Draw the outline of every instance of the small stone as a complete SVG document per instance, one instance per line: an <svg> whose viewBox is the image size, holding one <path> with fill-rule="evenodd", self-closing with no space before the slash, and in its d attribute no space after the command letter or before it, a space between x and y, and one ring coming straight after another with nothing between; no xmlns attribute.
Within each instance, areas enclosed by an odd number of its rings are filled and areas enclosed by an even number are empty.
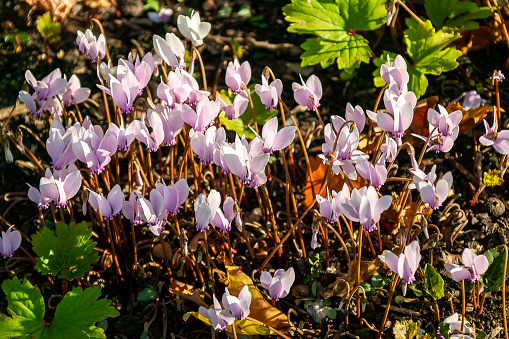
<svg viewBox="0 0 509 339"><path fill-rule="evenodd" d="M491 197L487 200L486 204L488 211L489 214L495 217L499 217L503 215L504 214L506 210L505 205L502 201L495 197Z"/></svg>

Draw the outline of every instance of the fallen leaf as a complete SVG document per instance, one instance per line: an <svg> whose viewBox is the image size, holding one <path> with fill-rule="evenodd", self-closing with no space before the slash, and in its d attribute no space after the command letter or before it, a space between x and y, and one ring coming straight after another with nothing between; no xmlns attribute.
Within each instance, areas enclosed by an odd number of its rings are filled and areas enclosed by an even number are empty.
<svg viewBox="0 0 509 339"><path fill-rule="evenodd" d="M266 335L275 334L267 328L247 319L240 321L235 321L235 326L236 334L249 335ZM210 320L204 317L198 312L187 312L183 317L184 322L185 320L186 322L191 315L198 319L207 325L212 326ZM231 326L226 329L227 332L231 332Z"/></svg>
<svg viewBox="0 0 509 339"><path fill-rule="evenodd" d="M463 113L463 117L460 123L460 134L472 129L482 122L482 121L488 114L493 113L493 105L488 105L476 108L473 108L467 111L464 110L462 106L458 103L450 103L446 108L449 113L459 110Z"/></svg>
<svg viewBox="0 0 509 339"><path fill-rule="evenodd" d="M200 290L191 285L181 282L177 280L173 279L169 288L169 292L176 295L188 300L192 301L199 306L207 307L207 305L200 295Z"/></svg>
<svg viewBox="0 0 509 339"><path fill-rule="evenodd" d="M350 286L351 291L357 284L358 261L352 261L348 264L349 268L348 272L339 276L335 282L328 286L327 290L324 294L324 299L334 295L342 297L347 294L348 290L347 286L343 280L347 281ZM380 270L383 266L382 261L378 258L370 261L361 261L360 268L360 283L365 282L371 282L372 276Z"/></svg>
<svg viewBox="0 0 509 339"><path fill-rule="evenodd" d="M477 29L465 31L461 32L461 38L457 40L450 44L450 46L453 46L460 50L464 54L470 51L474 51L484 49L490 46L497 44L503 40L503 36L501 27L496 21L492 21L490 24L481 26Z"/></svg>
<svg viewBox="0 0 509 339"><path fill-rule="evenodd" d="M168 261L171 261L173 256L172 250L170 245L167 241L166 243L165 241L164 246L165 251L163 251L163 247L161 243L156 244L153 249L153 254L157 257L161 259L166 259L167 257ZM165 257L164 252L166 252L166 258Z"/></svg>
<svg viewBox="0 0 509 339"><path fill-rule="evenodd" d="M227 273L228 285L227 284L228 289L232 295L238 295L244 286L248 284L252 297L249 317L256 319L277 330L284 332L288 331L289 326L287 316L278 309L272 306L269 302L265 300L263 296L254 285L250 277L243 272L239 266L234 266L224 254L220 257L225 265Z"/></svg>
<svg viewBox="0 0 509 339"><path fill-rule="evenodd" d="M410 132L420 135L427 136L429 132L429 124L427 118L427 114L429 107L434 109L439 99L438 96L431 96L431 97L424 99L418 101L414 110L414 117L411 124L409 128ZM412 138L408 132L406 135L407 138Z"/></svg>
<svg viewBox="0 0 509 339"><path fill-rule="evenodd" d="M420 213L425 215L429 215L430 213L429 209L423 204L418 205L418 202L407 202L407 204L402 212L401 217L405 227L409 227L412 221L413 216L416 215L414 222L415 223L419 223L422 217L415 214ZM394 227L395 222L397 217L397 211L392 204L391 207L383 213L380 223L386 230L389 234L394 235L399 231L398 227ZM397 201L397 198L393 197L393 201ZM417 211L416 209L419 205L419 209Z"/></svg>

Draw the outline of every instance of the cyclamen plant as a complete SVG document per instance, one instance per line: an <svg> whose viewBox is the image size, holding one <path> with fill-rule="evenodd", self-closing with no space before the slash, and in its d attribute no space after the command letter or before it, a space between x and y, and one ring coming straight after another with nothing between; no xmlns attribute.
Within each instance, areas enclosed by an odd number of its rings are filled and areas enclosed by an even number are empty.
<svg viewBox="0 0 509 339"><path fill-rule="evenodd" d="M224 82L234 95L231 106L206 87L206 74L201 74L203 87L194 76L194 61L202 62L197 46L203 45L212 25L201 20L197 12L189 17L180 14L177 20L179 32L191 42L191 59L186 63L186 45L173 33L153 37L153 49L142 58L131 55L116 62L108 57L105 36L95 37L90 30L78 34L77 43L81 52L95 62L100 83L97 87L103 96L107 125L96 124L89 115L82 119L79 107L93 91L82 87L77 76L66 77L57 69L38 82L28 70L25 78L35 93L20 92L19 97L35 117L45 116L52 121L45 144L50 164L37 162L42 176L38 187L29 187L28 198L38 206L41 225L47 224L42 210L50 209L54 224L58 225L56 208L61 221L77 219L79 207L109 247L119 281L131 280L125 268L139 266L137 237L143 229L161 245L169 282L174 283L188 268L200 282L202 292L211 288L211 308L201 306L195 314L207 319L214 329L221 331L255 325L279 334L278 329L264 323L267 319L256 319L261 303L272 312L279 312L276 302L290 295L296 272L292 267L277 270L272 277L264 268L275 254L283 262L281 247L292 235L301 255L306 258L307 245L303 235L311 234L310 247L317 250L321 231L326 249L326 267L330 267L328 230L333 229L348 259L360 263L350 268L357 279L348 289L345 317L348 324L348 308L356 290L363 290L360 271L363 255L381 259L392 272L390 294L377 338L382 337L394 290L401 279L404 288L417 280L422 256L419 231L413 227L418 214L425 219L424 209L440 209L446 202L453 187L453 172L441 173L434 164L428 172L421 164L426 152L450 152L458 137L462 116L460 111L448 112L442 105L428 110L429 133L412 139L426 141L417 160L409 129L413 121L417 97L408 87L410 77L405 59L400 55L380 67L380 75L387 85L380 94L386 109L370 111L348 103L343 116L332 115L323 122L319 109L324 104L321 80L314 74L291 86L296 103L317 114L323 129L324 139L319 156L326 168L323 182L318 191L313 188L313 201L303 213L298 208L287 157L295 167L291 146L298 135L302 154L310 161L298 122L281 98L284 83L269 72L261 75L261 84L249 85L252 76L250 62L235 59L226 66ZM245 244L250 261L254 262L261 242L246 232L252 225L241 218L247 195L257 198L264 218L262 227L272 243L270 253L263 253L263 262L258 268L260 283L269 293L272 305L255 293L256 287L243 281L238 296L233 296L226 287L220 304L215 294L218 283L226 281L232 289L238 285L230 270L220 282L214 280L221 267L215 252L220 242L233 263L232 241ZM286 229L276 218L268 183L272 175L267 169L277 150L286 174ZM488 259L465 248L462 266L445 264L454 279L478 282L489 267ZM497 107L491 127L485 119L486 133L478 140L501 154L509 153L507 130L501 130L496 115L502 111ZM221 126L220 116L235 121L244 114L253 115L247 124L255 135L253 139L227 130L228 125ZM9 228L0 241L0 251L4 257L11 257L21 243L21 233ZM252 100L255 94L268 111L281 106L283 127L276 116L266 120L260 130ZM405 146L411 156L412 165L403 178L390 175L393 163ZM396 249L382 240L383 224L391 226L400 235ZM313 207L319 207L310 231L301 227ZM402 192L389 193L386 189L388 181L404 181ZM411 213L409 225L402 214L411 204L418 206ZM198 237L192 250L186 233ZM458 321L457 315L445 319L453 328ZM373 149L361 146L361 137L367 138ZM341 182L339 193L333 187L333 177ZM128 248L133 252L133 262L126 263ZM156 79L156 90L153 94L148 84ZM231 227L234 219L241 236ZM503 81L503 75L497 73L495 81ZM416 189L420 194L412 196L411 189ZM291 118L293 125L288 127L287 116ZM256 314L251 309L255 303L258 308ZM174 246L172 251L166 251L165 246ZM205 304L196 288L201 305ZM351 238L346 243L343 233ZM168 252L176 255L171 261ZM268 73L274 77L269 84ZM135 268L128 273L139 274ZM305 170L312 175L311 166ZM215 246L208 241L213 237ZM367 247L370 254L362 253Z"/></svg>

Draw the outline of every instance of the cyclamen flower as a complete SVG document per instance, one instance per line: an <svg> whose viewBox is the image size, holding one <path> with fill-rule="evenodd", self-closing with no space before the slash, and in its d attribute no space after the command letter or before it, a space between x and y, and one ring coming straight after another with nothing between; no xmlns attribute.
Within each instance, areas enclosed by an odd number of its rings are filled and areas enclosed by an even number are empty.
<svg viewBox="0 0 509 339"><path fill-rule="evenodd" d="M89 197L88 201L95 210L99 211L102 216L107 220L111 220L116 215L121 212L124 202L124 195L119 185L117 183L111 190L108 194L107 198L102 195L97 193L93 191L90 191Z"/></svg>
<svg viewBox="0 0 509 339"><path fill-rule="evenodd" d="M71 127L66 130L63 126L59 118L55 118L52 123L49 130L49 136L46 142L46 149L52 160L51 164L57 171L75 162L77 159L72 149L72 139L82 127L79 123L76 123L74 127ZM90 123L90 120L86 118L83 124Z"/></svg>
<svg viewBox="0 0 509 339"><path fill-rule="evenodd" d="M223 233L229 232L231 229L231 224L234 218L236 218L238 214L234 213L234 208L235 202L231 197L227 197L223 204L223 210L218 209L214 217L212 218L211 223L213 226L217 228ZM238 217L236 220L237 226L239 226ZM240 224L240 228L243 226Z"/></svg>
<svg viewBox="0 0 509 339"><path fill-rule="evenodd" d="M193 11L190 17L184 15L180 15L177 20L178 29L182 35L190 40L194 46L199 46L203 44L203 38L209 33L211 28L211 24L207 22L201 22L199 13Z"/></svg>
<svg viewBox="0 0 509 339"><path fill-rule="evenodd" d="M122 116L120 116L121 121L120 122L120 127L113 123L110 123L107 133L110 131L117 137L117 141L118 149L123 151L127 151L132 143L136 138L134 133L134 129L135 125L131 122L125 129L124 124Z"/></svg>
<svg viewBox="0 0 509 339"><path fill-rule="evenodd" d="M152 189L150 192L150 202L153 208L154 213L152 218L148 221L149 229L154 235L159 236L164 230L164 220L166 220L168 216L168 212L165 206L165 200L162 194L156 189Z"/></svg>
<svg viewBox="0 0 509 339"><path fill-rule="evenodd" d="M463 99L462 103L461 104L462 108L466 111L486 105L489 101L482 99L477 90L472 90L463 93L457 98L452 101L454 102L458 102L462 100Z"/></svg>
<svg viewBox="0 0 509 339"><path fill-rule="evenodd" d="M223 310L214 294L213 297L213 307L208 309L204 307L200 306L199 311L200 315L210 320L213 328L218 331L223 331L229 326L233 324L235 320L235 317L231 315L228 310Z"/></svg>
<svg viewBox="0 0 509 339"><path fill-rule="evenodd" d="M275 272L273 278L267 271L263 272L260 278L260 282L265 289L269 290L269 292L271 299L277 301L282 298L286 297L289 293L292 286L295 280L295 273L293 267L291 267L286 271L280 268Z"/></svg>
<svg viewBox="0 0 509 339"><path fill-rule="evenodd" d="M121 59L119 60L119 64L117 68L117 79L123 79L124 75L129 71L134 75L138 83L138 90L135 96L139 96L147 85L151 78L153 71L153 57L151 53L146 53L141 62L138 54L134 63L132 59L132 54L130 53L127 60Z"/></svg>
<svg viewBox="0 0 509 339"><path fill-rule="evenodd" d="M274 151L283 150L293 142L297 128L294 126L285 127L278 131L278 122L277 117L273 117L265 123L262 130L262 134L261 139L263 142L263 152L272 154Z"/></svg>
<svg viewBox="0 0 509 339"><path fill-rule="evenodd" d="M358 130L360 135L365 127L366 120L366 117L364 112L362 108L358 105L354 107L349 103L347 103L345 114L345 120L347 121L351 121L351 120L355 121L356 127Z"/></svg>
<svg viewBox="0 0 509 339"><path fill-rule="evenodd" d="M479 138L480 143L486 146L493 146L496 152L503 154L509 154L509 130L497 131L497 125L495 121L491 127L490 127L487 121L484 119L485 134Z"/></svg>
<svg viewBox="0 0 509 339"><path fill-rule="evenodd" d="M498 70L495 75L491 76L490 79L493 79L497 81L502 82L505 80L505 77L503 73L499 70Z"/></svg>
<svg viewBox="0 0 509 339"><path fill-rule="evenodd" d="M74 103L78 104L83 102L89 97L91 90L88 88L82 88L80 82L79 78L74 74L69 78L65 87L62 92L62 100L65 106L69 106L74 105Z"/></svg>
<svg viewBox="0 0 509 339"><path fill-rule="evenodd" d="M186 114L182 116L183 120L189 125L196 131L201 133L205 132L206 127L211 125L214 123L214 119L218 116L220 103L219 100L211 101L206 97L197 103L196 107L196 111L190 111Z"/></svg>
<svg viewBox="0 0 509 339"><path fill-rule="evenodd" d="M135 75L128 67L124 69L125 72L120 79L116 77L111 74L108 74L109 78L109 82L110 88L101 85L97 85L100 89L109 95L111 95L115 104L115 105L119 107L122 113L130 113L134 109L133 105L139 90L139 83Z"/></svg>
<svg viewBox="0 0 509 339"><path fill-rule="evenodd" d="M165 39L157 35L153 35L153 42L154 48L156 52L167 64L175 69L180 68L185 68L185 49L183 44L181 40L173 33L168 33L165 35Z"/></svg>
<svg viewBox="0 0 509 339"><path fill-rule="evenodd" d="M195 154L199 155L200 161L204 164L210 164L213 160L214 153L218 146L223 143L226 139L226 134L224 128L222 127L217 130L215 126L211 126L204 133L196 132L191 129L189 133L190 133L191 146Z"/></svg>
<svg viewBox="0 0 509 339"><path fill-rule="evenodd" d="M390 270L399 275L402 281L409 284L415 281L415 272L417 271L421 258L420 250L420 246L418 242L414 240L410 244L405 247L404 252L399 255L399 257L395 254L389 251L385 251L385 255L379 255L379 257L382 261L386 263Z"/></svg>
<svg viewBox="0 0 509 339"><path fill-rule="evenodd" d="M381 158L383 158L385 162L392 162L396 158L397 154L398 147L396 141L392 138L387 135L385 135L385 143L381 145Z"/></svg>
<svg viewBox="0 0 509 339"><path fill-rule="evenodd" d="M316 196L316 199L319 205L319 210L322 217L326 218L329 223L336 223L341 215L342 213L339 204L342 203L346 203L348 198L350 197L350 192L345 182L341 191L336 192L332 189L332 196L329 192L327 187L327 199L319 195Z"/></svg>
<svg viewBox="0 0 509 339"><path fill-rule="evenodd" d="M450 339L474 339L471 337L467 335L474 331L466 325L470 323L466 320L461 320L458 314L459 313L455 313L450 316L444 319L443 323L449 324L449 329ZM461 332L464 334L457 333Z"/></svg>
<svg viewBox="0 0 509 339"><path fill-rule="evenodd" d="M246 110L249 103L249 98L245 92L241 92L237 95L236 95L231 105L227 105L222 99L218 98L220 102L220 109L224 111L224 116L231 121L235 120L241 116Z"/></svg>
<svg viewBox="0 0 509 339"><path fill-rule="evenodd" d="M243 90L243 86L248 84L251 78L251 68L249 62L245 60L240 66L238 59L234 58L233 62L229 62L226 71L225 80L226 84L232 91L234 93L238 94Z"/></svg>
<svg viewBox="0 0 509 339"><path fill-rule="evenodd" d="M409 75L407 71L407 65L405 60L401 55L397 55L394 60L392 64L391 64L389 55L387 55L387 64L382 64L380 68L380 74L383 80L388 84L395 83L399 89L399 93L403 93L407 92L407 85L409 81Z"/></svg>
<svg viewBox="0 0 509 339"><path fill-rule="evenodd" d="M301 105L305 106L311 111L312 111L321 106L319 102L322 96L322 86L320 81L318 77L312 74L305 83L301 75L300 77L302 85L294 82L292 85L292 88L294 92L294 97L296 102Z"/></svg>
<svg viewBox="0 0 509 339"><path fill-rule="evenodd" d="M170 215L177 215L180 206L185 202L189 195L189 187L184 177L175 183L171 182L170 186L165 185L164 181L157 184L156 188L163 197L164 199L164 205Z"/></svg>
<svg viewBox="0 0 509 339"><path fill-rule="evenodd" d="M28 84L34 89L34 93L31 95L25 91L20 91L19 96L20 101L24 102L33 115L40 116L46 108L47 109L59 115L61 114L62 109L59 103L55 98L58 95L63 91L67 83L67 81L63 78L59 69L55 70L38 82L28 69L25 73L25 78Z"/></svg>
<svg viewBox="0 0 509 339"><path fill-rule="evenodd" d="M158 150L160 146L164 139L164 135L163 124L161 119L159 115L155 114L151 114L150 126L153 132L150 132L146 124L145 115L143 116L141 120L135 120L131 122L130 126L133 125L133 133L136 139L143 143L147 148L148 152L154 152Z"/></svg>
<svg viewBox="0 0 509 339"><path fill-rule="evenodd" d="M18 231L13 229L13 224L5 233L3 230L0 239L0 252L5 259L13 256L14 252L18 249L21 244L22 239L21 238L21 233Z"/></svg>
<svg viewBox="0 0 509 339"><path fill-rule="evenodd" d="M173 14L173 10L169 8L161 8L158 12L152 11L148 12L147 15L150 20L155 23L162 24L164 24L169 23Z"/></svg>
<svg viewBox="0 0 509 339"><path fill-rule="evenodd" d="M209 230L209 225L214 218L219 208L221 201L221 197L219 192L213 189L210 192L208 197L201 193L195 201L194 206L195 213L196 225L198 232L205 231Z"/></svg>
<svg viewBox="0 0 509 339"><path fill-rule="evenodd" d="M464 248L462 255L462 262L467 267L462 267L458 265L454 264L446 264L445 267L450 274L451 274L453 279L458 282L462 280L467 279L471 282L478 281L481 275L486 272L489 266L489 262L485 255L476 255L470 248Z"/></svg>
<svg viewBox="0 0 509 339"><path fill-rule="evenodd" d="M384 159L381 156L379 160L374 166L369 160L363 158L358 161L356 165L356 169L359 174L364 178L370 181L371 186L376 187L374 188L379 188L384 185L387 179L387 174L388 174Z"/></svg>
<svg viewBox="0 0 509 339"><path fill-rule="evenodd" d="M9 147L7 146L5 146L4 149L4 153L6 162L8 163L12 163L14 160L13 155Z"/></svg>
<svg viewBox="0 0 509 339"><path fill-rule="evenodd" d="M166 105L158 104L152 109L148 109L147 114L147 119L150 126L161 124L164 133L164 137L162 144L166 146L170 146L176 144L176 139L178 135L182 131L184 123L182 115L193 109L186 105L175 105L175 108L171 109ZM153 116L157 114L157 117Z"/></svg>
<svg viewBox="0 0 509 339"><path fill-rule="evenodd" d="M388 209L391 205L392 201L392 197L388 195L379 198L377 192L374 187L371 186L367 187L365 186L359 189L353 189L350 196L346 199L347 201L339 204L342 213L350 220L360 222L360 223L365 231L370 232L376 230L377 228L376 224L380 219L382 212Z"/></svg>
<svg viewBox="0 0 509 339"><path fill-rule="evenodd" d="M430 208L435 209L439 209L444 201L445 201L452 186L453 180L452 174L450 171L444 174L442 178L437 181L436 168L435 164L427 176L423 171L417 168L411 168L410 172L414 174L413 182L409 186L410 189L417 188L420 194L422 201L429 204Z"/></svg>
<svg viewBox="0 0 509 339"><path fill-rule="evenodd" d="M40 181L39 190L31 186L28 193L29 199L38 204L39 209L46 209L49 205L51 199L59 209L66 206L68 201L74 197L81 187L82 180L80 172L73 163L60 171L55 171L52 173L50 169L46 169L45 176Z"/></svg>
<svg viewBox="0 0 509 339"><path fill-rule="evenodd" d="M249 290L249 286L245 285L240 292L238 297L232 296L227 288L225 288L225 292L222 298L222 302L225 309L229 311L235 318L237 320L242 320L249 316L250 312L250 306L252 298L251 292Z"/></svg>
<svg viewBox="0 0 509 339"><path fill-rule="evenodd" d="M261 102L265 105L266 109L270 110L276 108L280 97L282 93L283 87L281 80L277 79L269 85L268 80L263 74L262 77L262 84L255 84L255 90L256 94L260 97Z"/></svg>
<svg viewBox="0 0 509 339"><path fill-rule="evenodd" d="M78 30L77 33L76 43L78 44L79 49L82 54L90 56L93 62L98 62L98 60L102 60L106 54L106 50L105 46L106 42L103 34L100 34L98 38L95 37L90 29L87 29L84 33Z"/></svg>
<svg viewBox="0 0 509 339"><path fill-rule="evenodd" d="M141 196L134 190L130 195L129 199L123 203L122 212L125 218L131 221L135 225L139 225L145 222L150 222L155 220L154 211L153 207L151 202Z"/></svg>

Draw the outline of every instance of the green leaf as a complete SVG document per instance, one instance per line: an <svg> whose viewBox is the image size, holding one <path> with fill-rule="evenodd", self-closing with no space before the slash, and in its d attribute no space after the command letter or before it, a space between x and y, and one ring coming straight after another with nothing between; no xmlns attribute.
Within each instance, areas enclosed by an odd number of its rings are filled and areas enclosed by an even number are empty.
<svg viewBox="0 0 509 339"><path fill-rule="evenodd" d="M51 230L46 227L32 236L33 250L37 255L35 268L44 275L50 273L56 276L70 280L83 277L90 269L90 265L94 263L98 258L98 253L94 250L96 243L90 239L92 232L84 221L77 225L72 221L69 226L61 221L56 230Z"/></svg>
<svg viewBox="0 0 509 339"><path fill-rule="evenodd" d="M105 338L103 329L91 325L106 317L116 316L120 314L112 307L107 299L97 300L101 293L100 287L83 289L79 287L68 293L58 305L53 319L49 324L44 320L45 312L44 300L38 288L33 286L25 279L22 284L18 279L11 279L3 282L1 287L7 297L8 304L7 311L13 318L0 314L0 338L19 338L23 339L34 338L46 339L73 338Z"/></svg>
<svg viewBox="0 0 509 339"><path fill-rule="evenodd" d="M425 0L425 10L436 29L440 29L444 26L451 28L457 29L460 31L475 29L479 27L479 23L468 20L484 19L491 16L491 13L488 7L478 7L476 2L452 0L445 1L437 0Z"/></svg>
<svg viewBox="0 0 509 339"><path fill-rule="evenodd" d="M498 292L502 286L503 282L504 282L503 275L505 259L505 251L498 252L497 248L494 248L485 252L484 254L488 260L489 266L486 272L481 276L482 280L481 280L487 291L494 292ZM509 260L507 270L509 277Z"/></svg>
<svg viewBox="0 0 509 339"><path fill-rule="evenodd" d="M444 24L446 19L454 9L458 1L459 0L449 0L445 1L441 0L425 0L424 4L427 14L434 26L438 29L442 28Z"/></svg>
<svg viewBox="0 0 509 339"><path fill-rule="evenodd" d="M159 4L159 0L145 0L147 4L143 5L143 10L146 11L152 10L158 12L159 12L160 7Z"/></svg>
<svg viewBox="0 0 509 339"><path fill-rule="evenodd" d="M446 339L449 339L450 337L449 331L450 329L450 324L448 323L441 323L438 325L440 334Z"/></svg>
<svg viewBox="0 0 509 339"><path fill-rule="evenodd" d="M257 136L250 130L248 126L253 125L253 120L250 106L248 105L247 109L240 117L233 121L230 120L224 117L224 113L221 113L219 117L220 123L224 125L226 129L235 131L241 138L244 134L247 139L252 139ZM254 89L254 85L250 87L251 95L257 123L260 128L267 121L271 118L277 115L278 111L277 109L267 110L260 100ZM217 97L221 98L227 105L231 105L236 95L229 90L222 90L217 93Z"/></svg>
<svg viewBox="0 0 509 339"><path fill-rule="evenodd" d="M317 39L308 39L301 46L305 51L302 55L302 66L318 64L325 68L333 63L337 57L338 69L349 69L351 74L353 69L359 67L361 62L369 63L372 52L367 40L355 32L366 30L372 30L381 26L386 20L385 0L364 1L360 0L293 0L290 4L283 7L285 18L290 24L288 31L293 33L317 35Z"/></svg>
<svg viewBox="0 0 509 339"><path fill-rule="evenodd" d="M484 339L488 336L487 335L484 331L481 330L480 333L479 331L476 337L476 339Z"/></svg>
<svg viewBox="0 0 509 339"><path fill-rule="evenodd" d="M393 332L395 336L395 339L410 339L414 338L417 334L417 325L411 320L404 320L400 321L396 321L395 326L394 324Z"/></svg>
<svg viewBox="0 0 509 339"><path fill-rule="evenodd" d="M327 307L326 314L327 312L327 317L333 320L336 319L337 315L337 313L335 309L330 307Z"/></svg>
<svg viewBox="0 0 509 339"><path fill-rule="evenodd" d="M44 39L48 41L51 44L59 42L61 38L60 35L61 23L53 21L52 17L51 12L46 12L45 14L39 17L37 25L38 30Z"/></svg>
<svg viewBox="0 0 509 339"><path fill-rule="evenodd" d="M409 288L412 290L416 297L421 297L423 294L423 292L418 289L417 289L415 284L409 284L408 287Z"/></svg>
<svg viewBox="0 0 509 339"><path fill-rule="evenodd" d="M444 283L443 279L440 275L434 268L431 264L426 264L424 272L424 276L426 285L426 292L432 296L435 300L441 299L444 295Z"/></svg>
<svg viewBox="0 0 509 339"><path fill-rule="evenodd" d="M153 286L147 286L145 289L138 294L137 300L141 302L148 302L154 300L157 296L157 292L154 288Z"/></svg>

